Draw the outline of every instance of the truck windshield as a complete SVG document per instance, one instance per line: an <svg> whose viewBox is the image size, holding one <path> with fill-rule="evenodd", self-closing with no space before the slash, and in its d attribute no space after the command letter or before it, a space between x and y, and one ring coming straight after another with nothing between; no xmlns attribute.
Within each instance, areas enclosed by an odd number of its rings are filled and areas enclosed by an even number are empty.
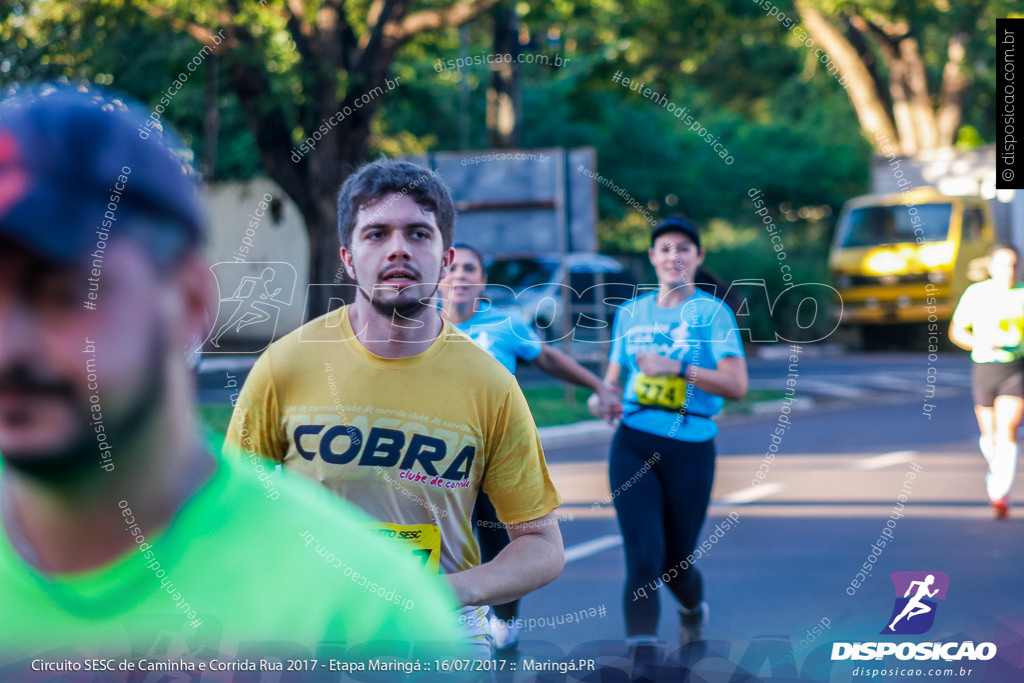
<svg viewBox="0 0 1024 683"><path fill-rule="evenodd" d="M947 240L952 208L951 204L924 204L916 207L916 217L910 215L910 207L902 205L860 207L849 212L846 217L843 247L856 247L875 246L887 244L935 242Z"/></svg>

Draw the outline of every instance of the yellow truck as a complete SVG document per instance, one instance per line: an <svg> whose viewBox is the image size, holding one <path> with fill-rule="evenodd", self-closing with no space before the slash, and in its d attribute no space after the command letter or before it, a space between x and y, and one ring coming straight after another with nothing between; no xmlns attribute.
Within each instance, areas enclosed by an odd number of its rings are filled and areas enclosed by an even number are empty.
<svg viewBox="0 0 1024 683"><path fill-rule="evenodd" d="M958 300L968 285L986 277L985 258L997 239L990 203L979 197L941 195L932 188L923 187L891 195L867 195L850 200L842 209L828 263L833 282L842 298L842 307L836 311L842 326L863 328L866 339L868 326L926 322L932 314L940 320L950 320Z"/></svg>

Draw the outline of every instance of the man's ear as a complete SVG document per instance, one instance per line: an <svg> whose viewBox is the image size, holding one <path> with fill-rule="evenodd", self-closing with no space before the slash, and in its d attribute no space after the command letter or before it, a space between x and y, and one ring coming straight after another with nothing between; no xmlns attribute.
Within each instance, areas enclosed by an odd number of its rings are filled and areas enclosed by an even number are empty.
<svg viewBox="0 0 1024 683"><path fill-rule="evenodd" d="M172 316L173 324L172 330L173 340L176 348L186 349L198 338L205 341L214 322L215 282L213 273L199 251L195 251L184 256L180 262L175 265L170 277L170 283L174 296Z"/></svg>
<svg viewBox="0 0 1024 683"><path fill-rule="evenodd" d="M344 246L341 246L339 251L340 259L348 277L354 282L357 280L353 262L352 250Z"/></svg>
<svg viewBox="0 0 1024 683"><path fill-rule="evenodd" d="M442 256L441 268L439 275L439 279L443 279L447 276L455 257L455 251L454 247L450 247Z"/></svg>

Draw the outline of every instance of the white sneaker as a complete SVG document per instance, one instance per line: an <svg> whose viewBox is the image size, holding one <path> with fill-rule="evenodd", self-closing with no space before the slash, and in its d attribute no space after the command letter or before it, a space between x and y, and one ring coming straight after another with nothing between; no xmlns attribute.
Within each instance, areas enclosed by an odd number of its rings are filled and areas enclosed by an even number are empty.
<svg viewBox="0 0 1024 683"><path fill-rule="evenodd" d="M648 667L653 666L662 660L659 654L664 644L654 635L638 635L625 638L633 668L632 674L629 680L645 681L652 680Z"/></svg>
<svg viewBox="0 0 1024 683"><path fill-rule="evenodd" d="M633 636L630 636L625 639L625 642L630 651L634 651L638 648L653 648L662 644L656 635L637 635Z"/></svg>
<svg viewBox="0 0 1024 683"><path fill-rule="evenodd" d="M680 629L680 637L681 645L685 646L691 643L704 640L704 633L708 620L708 604L702 601L700 604L692 609L687 609L681 606L679 608L681 624Z"/></svg>
<svg viewBox="0 0 1024 683"><path fill-rule="evenodd" d="M492 612L489 618L489 627L494 643L495 649L500 650L515 647L518 643L519 627L518 620L505 621L499 618Z"/></svg>

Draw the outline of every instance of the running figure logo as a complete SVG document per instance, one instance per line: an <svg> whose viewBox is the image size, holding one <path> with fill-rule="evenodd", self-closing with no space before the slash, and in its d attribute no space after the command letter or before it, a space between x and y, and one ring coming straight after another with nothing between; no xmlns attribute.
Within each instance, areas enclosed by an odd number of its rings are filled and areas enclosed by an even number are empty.
<svg viewBox="0 0 1024 683"><path fill-rule="evenodd" d="M894 572L890 574L897 597L888 624L881 634L902 634L909 635L926 633L933 626L937 604L932 598L945 600L950 579L944 572Z"/></svg>
<svg viewBox="0 0 1024 683"><path fill-rule="evenodd" d="M221 262L212 267L220 292L217 318L212 327L207 343L211 353L222 352L221 346L226 335L233 337L236 342L244 342L244 346L258 346L262 348L245 348L243 352L253 353L262 351L273 340L282 308L291 306L296 282L295 269L289 263L245 263ZM254 266L262 266L258 275L251 275ZM227 292L231 292L230 296L223 296Z"/></svg>

